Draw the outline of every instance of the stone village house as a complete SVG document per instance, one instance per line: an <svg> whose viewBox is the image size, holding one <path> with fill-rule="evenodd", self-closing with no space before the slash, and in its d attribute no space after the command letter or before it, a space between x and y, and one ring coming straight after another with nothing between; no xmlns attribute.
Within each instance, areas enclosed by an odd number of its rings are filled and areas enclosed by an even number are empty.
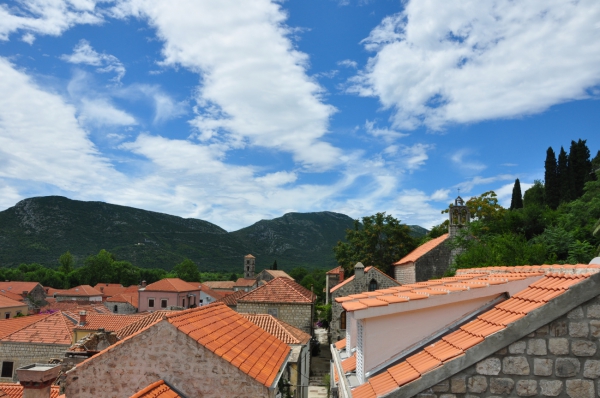
<svg viewBox="0 0 600 398"><path fill-rule="evenodd" d="M600 333L600 265L586 264L480 268L457 271L457 276L364 293L365 297L346 297L337 299L349 313L345 339L331 346L334 363L332 367L333 388L337 397L373 398L378 397L415 397L430 398L528 396L590 398L598 396L600 376L600 352L598 348ZM391 335L403 337L399 339L384 338Z"/></svg>
<svg viewBox="0 0 600 398"><path fill-rule="evenodd" d="M165 310L172 309L184 309L196 307L199 303L201 287L198 285L193 285L178 278L166 278L151 284L144 286L139 289L139 297L138 308L140 312L147 311Z"/></svg>

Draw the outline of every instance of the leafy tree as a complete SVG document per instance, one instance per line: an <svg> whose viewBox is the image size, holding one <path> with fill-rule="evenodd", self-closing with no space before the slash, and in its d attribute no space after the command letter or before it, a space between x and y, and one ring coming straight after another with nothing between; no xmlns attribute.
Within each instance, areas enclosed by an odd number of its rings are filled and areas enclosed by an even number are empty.
<svg viewBox="0 0 600 398"><path fill-rule="evenodd" d="M562 146L558 157L557 172L557 176L559 184L560 203L567 202L571 200L571 194L570 189L571 185L570 181L569 164L569 157Z"/></svg>
<svg viewBox="0 0 600 398"><path fill-rule="evenodd" d="M594 256L595 251L595 247L588 243L590 242L577 240L569 245L568 260L567 258L568 263L573 264L588 264Z"/></svg>
<svg viewBox="0 0 600 398"><path fill-rule="evenodd" d="M86 270L83 276L83 280L81 284L88 284L94 286L98 283L104 282L107 283L113 283L117 282L112 275L112 264L114 263L115 259L114 255L104 249L102 249L97 255L88 257L84 263Z"/></svg>
<svg viewBox="0 0 600 398"><path fill-rule="evenodd" d="M175 266L173 270L177 277L185 281L190 282L200 282L200 276L198 268L194 262L189 259L185 259L180 263Z"/></svg>
<svg viewBox="0 0 600 398"><path fill-rule="evenodd" d="M523 198L523 204L525 208L534 207L542 208L546 203L545 198L545 187L543 183L539 180L535 180L533 185L529 189L525 191Z"/></svg>
<svg viewBox="0 0 600 398"><path fill-rule="evenodd" d="M515 181L513 188L511 201L510 210L519 209L523 208L523 202L520 184L518 177Z"/></svg>
<svg viewBox="0 0 600 398"><path fill-rule="evenodd" d="M449 222L450 221L446 220L445 221L438 225L431 228L430 232L423 238L429 238L426 240L431 240L448 233L448 228ZM422 244L426 242L423 239L420 243Z"/></svg>
<svg viewBox="0 0 600 398"><path fill-rule="evenodd" d="M348 274L352 273L354 265L358 262L376 267L385 272L389 271L392 264L402 258L416 247L416 240L410 236L410 228L393 217L384 213L378 213L374 215L363 217L361 222L354 220L354 229L345 230L347 243L339 241L334 249L337 262L343 267Z"/></svg>
<svg viewBox="0 0 600 398"><path fill-rule="evenodd" d="M552 148L550 146L547 151L546 159L545 164L545 178L544 185L546 202L551 209L555 209L558 207L560 200L560 191L559 180L558 176L556 156Z"/></svg>
<svg viewBox="0 0 600 398"><path fill-rule="evenodd" d="M229 281L237 281L238 277L236 274L237 273L231 273L231 275L229 277Z"/></svg>
<svg viewBox="0 0 600 398"><path fill-rule="evenodd" d="M297 283L301 283L303 279L308 273L308 272L305 268L301 267L296 267L290 271L289 274Z"/></svg>
<svg viewBox="0 0 600 398"><path fill-rule="evenodd" d="M59 257L59 261L60 265L58 269L61 273L67 274L74 270L74 261L73 257L69 251L66 252Z"/></svg>

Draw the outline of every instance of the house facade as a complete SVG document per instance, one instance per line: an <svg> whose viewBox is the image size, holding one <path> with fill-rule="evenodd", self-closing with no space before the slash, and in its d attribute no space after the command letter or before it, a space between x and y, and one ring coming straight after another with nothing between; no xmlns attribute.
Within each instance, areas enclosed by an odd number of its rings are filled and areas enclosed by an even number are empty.
<svg viewBox="0 0 600 398"><path fill-rule="evenodd" d="M139 289L139 295L138 308L140 312L175 309L183 309L198 307L201 291L200 285L193 285L178 278L166 278L146 286Z"/></svg>
<svg viewBox="0 0 600 398"><path fill-rule="evenodd" d="M28 305L31 310L42 307L46 304L46 293L42 285L37 282L6 281L4 282L0 282L0 295L6 294L6 296L14 300L20 301L23 300Z"/></svg>
<svg viewBox="0 0 600 398"><path fill-rule="evenodd" d="M0 296L0 319L8 319L16 317L14 316L28 315L28 304L22 301L17 301L4 296Z"/></svg>
<svg viewBox="0 0 600 398"><path fill-rule="evenodd" d="M431 240L418 247L403 258L393 264L394 270L394 278L401 284L411 284L417 282L425 281L433 278L443 276L450 264L452 250L448 244L449 234L445 234L437 238Z"/></svg>
<svg viewBox="0 0 600 398"><path fill-rule="evenodd" d="M99 302L103 302L103 294L89 285L82 285L66 290L59 291L55 291L53 294L57 301L78 301Z"/></svg>

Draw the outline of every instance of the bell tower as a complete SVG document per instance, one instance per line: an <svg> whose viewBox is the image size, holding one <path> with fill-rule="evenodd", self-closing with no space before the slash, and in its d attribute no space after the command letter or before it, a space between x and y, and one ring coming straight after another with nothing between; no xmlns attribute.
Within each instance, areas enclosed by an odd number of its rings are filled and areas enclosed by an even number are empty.
<svg viewBox="0 0 600 398"><path fill-rule="evenodd" d="M253 255L249 254L245 256L244 257L244 278L247 279L253 279L255 278L254 273L255 275L255 263L256 259Z"/></svg>
<svg viewBox="0 0 600 398"><path fill-rule="evenodd" d="M470 213L468 208L465 204L464 200L459 196L455 200L454 205L451 205L449 211L449 232L450 238L455 237L461 229L468 225L470 221Z"/></svg>

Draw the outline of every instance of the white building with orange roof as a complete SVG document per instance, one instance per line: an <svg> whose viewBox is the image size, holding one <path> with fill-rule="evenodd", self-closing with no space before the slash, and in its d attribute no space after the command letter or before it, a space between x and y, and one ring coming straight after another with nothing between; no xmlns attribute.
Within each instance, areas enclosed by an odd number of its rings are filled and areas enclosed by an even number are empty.
<svg viewBox="0 0 600 398"><path fill-rule="evenodd" d="M177 278L166 278L153 283L139 289L139 312L174 309L182 309L193 308L199 305L201 287L197 284L192 284Z"/></svg>
<svg viewBox="0 0 600 398"><path fill-rule="evenodd" d="M81 301L98 302L102 302L102 293L89 285L81 285L65 290L59 291L55 291L53 294L57 301Z"/></svg>
<svg viewBox="0 0 600 398"><path fill-rule="evenodd" d="M11 299L0 294L0 315L1 319L8 319L16 317L14 316L28 315L28 304L24 302Z"/></svg>
<svg viewBox="0 0 600 398"><path fill-rule="evenodd" d="M336 298L348 313L345 339L331 346L333 358L332 378L337 396L362 398L427 396L433 398L441 398L450 394L459 397L475 394L482 397L505 395L516 396L565 396L581 398L594 397L599 393L595 380L600 378L600 351L598 345L600 330L600 265L548 265L544 266L492 267L457 271L457 276ZM388 336L403 336L395 339Z"/></svg>
<svg viewBox="0 0 600 398"><path fill-rule="evenodd" d="M67 372L65 379L65 394L67 398L94 398L100 395L105 398L140 397L201 397L205 398L230 397L262 397L275 398L279 394L278 383L285 371L288 358L291 350L289 346L223 304L216 304L173 313L111 346Z"/></svg>

